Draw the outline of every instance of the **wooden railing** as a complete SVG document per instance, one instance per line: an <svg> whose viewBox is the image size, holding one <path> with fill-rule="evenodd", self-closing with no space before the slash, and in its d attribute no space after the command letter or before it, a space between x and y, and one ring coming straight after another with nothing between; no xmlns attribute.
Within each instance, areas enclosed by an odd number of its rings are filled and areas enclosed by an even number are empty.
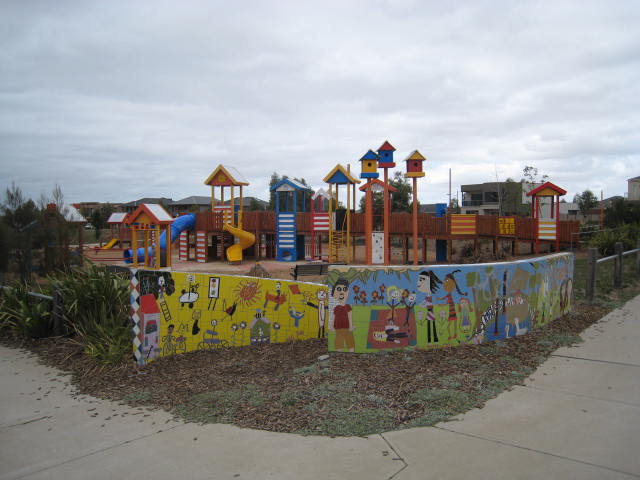
<svg viewBox="0 0 640 480"><path fill-rule="evenodd" d="M276 233L276 213L271 211L248 211L243 213L243 229L251 232ZM446 238L450 236L449 227L446 216L438 217L428 214L420 213L418 217L418 235L435 238ZM477 215L477 237L500 237L499 217L494 215ZM535 241L537 233L536 220L532 218L518 217L513 217L515 224L515 238L524 241ZM218 212L197 212L195 229L201 231L220 231L222 227L222 214ZM412 214L404 213L392 213L390 223L390 235L412 235ZM571 234L579 231L579 221L561 221L559 233L561 243L571 243ZM361 213L350 213L351 234L357 236L364 235L365 228L365 215ZM297 230L302 234L309 234L311 230L311 212L297 213Z"/></svg>

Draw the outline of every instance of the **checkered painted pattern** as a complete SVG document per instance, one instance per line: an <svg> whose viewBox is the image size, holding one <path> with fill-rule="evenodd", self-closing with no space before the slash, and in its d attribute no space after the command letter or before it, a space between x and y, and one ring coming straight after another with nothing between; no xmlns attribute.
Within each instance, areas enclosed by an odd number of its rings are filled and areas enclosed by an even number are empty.
<svg viewBox="0 0 640 480"><path fill-rule="evenodd" d="M136 277L137 269L130 269L131 274L130 283L130 298L131 314L133 325L133 334L134 332L133 346L134 356L139 364L144 364L144 357L142 351L142 331L140 327L140 322L141 320L139 315L140 303L139 299L140 297L140 291L138 279Z"/></svg>

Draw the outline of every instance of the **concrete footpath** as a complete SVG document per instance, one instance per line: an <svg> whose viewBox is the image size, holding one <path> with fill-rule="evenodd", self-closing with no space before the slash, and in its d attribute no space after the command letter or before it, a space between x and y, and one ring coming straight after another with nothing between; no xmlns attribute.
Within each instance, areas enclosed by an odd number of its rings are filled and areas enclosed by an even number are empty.
<svg viewBox="0 0 640 480"><path fill-rule="evenodd" d="M488 402L483 409L472 411L434 427L403 430L362 438L307 437L243 429L225 425L194 425L173 421L168 413L136 409L89 397L75 395L65 376L58 371L39 365L33 355L0 346L0 479L8 479L228 479L464 479L640 479L640 295L583 333L585 342L576 347L560 349L528 379L526 383Z"/></svg>

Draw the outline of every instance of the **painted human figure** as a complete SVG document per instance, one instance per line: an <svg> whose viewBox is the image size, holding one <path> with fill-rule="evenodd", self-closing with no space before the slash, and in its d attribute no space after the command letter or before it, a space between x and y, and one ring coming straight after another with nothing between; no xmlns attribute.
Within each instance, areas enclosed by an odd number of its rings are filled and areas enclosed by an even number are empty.
<svg viewBox="0 0 640 480"><path fill-rule="evenodd" d="M165 279L163 276L159 276L157 281L158 283L158 297L162 302L164 299L164 294L166 289L165 286Z"/></svg>
<svg viewBox="0 0 640 480"><path fill-rule="evenodd" d="M468 334L471 328L470 314L473 310L473 306L471 306L470 300L466 297L460 299L459 304L460 308L461 320L460 326L462 331Z"/></svg>
<svg viewBox="0 0 640 480"><path fill-rule="evenodd" d="M449 312L448 319L448 327L449 341L457 338L457 321L456 306L452 294L454 290L459 294L466 297L466 293L461 292L454 276L455 273L460 272L460 270L454 270L453 272L446 274L443 284L443 289L448 293L443 297L439 297L438 300L446 300L446 305L448 305Z"/></svg>
<svg viewBox="0 0 640 480"><path fill-rule="evenodd" d="M414 310L415 305L417 296L415 291L412 291L407 297L402 300L406 308L406 310L404 326L410 326L409 322L411 314Z"/></svg>
<svg viewBox="0 0 640 480"><path fill-rule="evenodd" d="M332 288L331 294L337 303L333 310L333 315L330 316L329 327L329 331L335 331L335 350L347 349L350 353L355 351L355 342L353 332L354 328L353 323L351 306L346 303L349 295L349 282L343 278L338 278Z"/></svg>
<svg viewBox="0 0 640 480"><path fill-rule="evenodd" d="M389 301L385 303L390 307L391 311L391 315L389 320L393 325L395 322L395 311L396 307L400 304L400 291L396 288L389 288L388 295Z"/></svg>
<svg viewBox="0 0 640 480"><path fill-rule="evenodd" d="M427 343L438 343L438 338L436 324L436 320L433 305L433 294L437 292L442 282L432 270L424 270L418 275L417 286L417 290L426 295L420 306L427 311L421 310L418 315L420 320L422 321L426 320L427 326Z"/></svg>
<svg viewBox="0 0 640 480"><path fill-rule="evenodd" d="M319 289L316 294L318 302L318 338L325 338L325 324L326 306L327 292L323 289Z"/></svg>

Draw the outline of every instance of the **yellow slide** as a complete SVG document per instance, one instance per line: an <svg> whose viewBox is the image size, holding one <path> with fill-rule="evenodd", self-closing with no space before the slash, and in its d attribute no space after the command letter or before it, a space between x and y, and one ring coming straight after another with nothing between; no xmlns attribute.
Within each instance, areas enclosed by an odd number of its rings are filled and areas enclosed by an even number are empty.
<svg viewBox="0 0 640 480"><path fill-rule="evenodd" d="M222 228L227 231L239 239L239 242L226 249L226 254L228 262L238 262L242 261L243 257L242 253L245 248L252 246L255 242L255 238L254 234L232 226L226 223Z"/></svg>
<svg viewBox="0 0 640 480"><path fill-rule="evenodd" d="M114 247L118 242L118 240L117 238L113 238L106 244L101 248L104 249L110 249Z"/></svg>

